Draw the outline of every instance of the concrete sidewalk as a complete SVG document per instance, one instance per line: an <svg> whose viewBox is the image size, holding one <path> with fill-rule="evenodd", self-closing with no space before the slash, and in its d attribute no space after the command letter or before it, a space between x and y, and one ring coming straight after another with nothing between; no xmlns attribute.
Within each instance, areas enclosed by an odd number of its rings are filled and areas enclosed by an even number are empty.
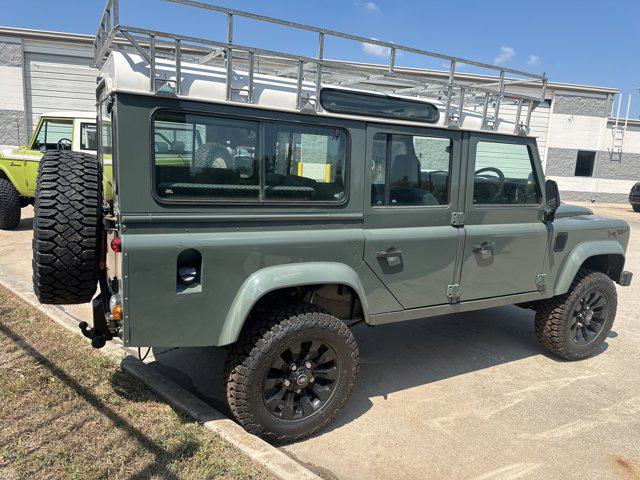
<svg viewBox="0 0 640 480"><path fill-rule="evenodd" d="M361 352L361 373L354 394L341 416L317 436L281 449L318 473L346 479L401 478L504 479L527 478L640 478L640 330L636 312L640 310L640 214L634 214L628 206L595 206L597 213L624 218L633 226L626 268L637 273L632 288L619 288L619 313L612 332L600 354L581 362L566 362L550 356L537 344L533 332L533 312L510 307L369 328L361 324L354 329ZM149 364L218 410L226 411L221 380L224 350L214 348L157 349ZM26 280L30 279L30 220L23 220L22 231L0 233L0 274L10 273ZM87 306L66 309L79 318L89 314Z"/></svg>

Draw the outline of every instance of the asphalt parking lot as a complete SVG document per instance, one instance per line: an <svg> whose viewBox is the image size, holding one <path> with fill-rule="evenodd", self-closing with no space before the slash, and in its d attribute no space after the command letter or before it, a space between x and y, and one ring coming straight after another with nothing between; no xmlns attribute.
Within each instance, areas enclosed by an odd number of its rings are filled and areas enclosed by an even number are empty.
<svg viewBox="0 0 640 480"><path fill-rule="evenodd" d="M637 273L633 286L619 289L618 318L606 343L597 355L580 362L565 362L547 354L536 342L533 332L533 313L514 306L370 328L361 325L354 328L361 352L361 373L354 394L340 417L321 433L304 441L281 448L316 472L343 479L400 478L501 479L602 478L640 479L640 329L636 313L640 308L640 216L628 206L592 205L597 214L622 218L632 226L626 269ZM225 411L222 384L223 348L188 348L157 351L150 364L221 411ZM24 219L16 232L0 232L0 274L29 283L31 274L31 209L23 209ZM64 308L80 319L89 315L88 305Z"/></svg>

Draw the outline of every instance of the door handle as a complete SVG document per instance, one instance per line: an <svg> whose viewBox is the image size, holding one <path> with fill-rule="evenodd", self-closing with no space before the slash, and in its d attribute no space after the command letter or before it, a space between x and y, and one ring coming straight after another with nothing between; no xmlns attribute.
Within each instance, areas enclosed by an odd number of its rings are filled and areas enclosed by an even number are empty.
<svg viewBox="0 0 640 480"><path fill-rule="evenodd" d="M390 258L401 257L402 255L402 251L394 248L395 247L392 247L385 251L380 251L376 252L376 257L379 258Z"/></svg>

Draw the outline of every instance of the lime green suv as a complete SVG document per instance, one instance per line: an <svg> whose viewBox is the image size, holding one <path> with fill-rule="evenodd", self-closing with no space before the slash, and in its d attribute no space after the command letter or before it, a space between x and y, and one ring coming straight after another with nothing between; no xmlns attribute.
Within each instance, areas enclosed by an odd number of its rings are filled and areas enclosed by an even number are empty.
<svg viewBox="0 0 640 480"><path fill-rule="evenodd" d="M52 112L42 116L27 146L14 147L6 146L0 148L0 229L6 230L16 228L20 222L21 208L33 203L36 192L36 179L41 158L46 150L69 150L87 153L96 155L97 143L96 117L95 112L68 112ZM111 175L110 165L106 165L105 175Z"/></svg>

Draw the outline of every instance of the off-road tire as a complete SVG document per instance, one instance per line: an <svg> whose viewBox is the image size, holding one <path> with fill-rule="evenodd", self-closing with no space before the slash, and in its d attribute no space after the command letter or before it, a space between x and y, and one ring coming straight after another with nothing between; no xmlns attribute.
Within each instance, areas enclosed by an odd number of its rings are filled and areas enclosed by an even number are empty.
<svg viewBox="0 0 640 480"><path fill-rule="evenodd" d="M284 305L262 309L252 314L237 343L231 346L225 367L226 392L229 409L238 422L249 432L276 443L285 443L299 440L311 435L329 423L344 406L353 389L358 371L359 350L351 331L341 320L310 304L299 303L292 305ZM297 340L321 338L323 342L329 342L337 354L340 371L335 389L324 405L310 416L299 420L282 420L273 415L266 407L263 400L263 381L272 359L277 357L288 344Z"/></svg>
<svg viewBox="0 0 640 480"><path fill-rule="evenodd" d="M16 228L20 221L21 212L20 195L12 183L8 180L4 178L0 178L0 230L10 230Z"/></svg>
<svg viewBox="0 0 640 480"><path fill-rule="evenodd" d="M632 205L632 207L635 212L640 212L640 204L636 204Z"/></svg>
<svg viewBox="0 0 640 480"><path fill-rule="evenodd" d="M45 154L40 163L37 180L34 218L33 259L32 263L34 291L42 304L76 304L89 302L95 293L98 279L100 260L104 247L104 230L102 226L102 167L95 156L71 151L50 151Z"/></svg>
<svg viewBox="0 0 640 480"><path fill-rule="evenodd" d="M611 330L615 317L617 306L617 295L614 283L606 274L588 269L582 269L577 273L568 293L540 302L536 305L535 330L538 341L546 348L553 353L569 360L579 360L590 356L598 350ZM606 320L602 329L593 341L587 345L579 345L570 339L570 327L574 310L581 298L594 289L604 294L608 302L607 307L608 311Z"/></svg>
<svg viewBox="0 0 640 480"><path fill-rule="evenodd" d="M227 149L227 148L220 144L216 143L205 143L195 150L193 165L196 167L205 168L233 168L233 158ZM217 166L213 164L217 162Z"/></svg>

